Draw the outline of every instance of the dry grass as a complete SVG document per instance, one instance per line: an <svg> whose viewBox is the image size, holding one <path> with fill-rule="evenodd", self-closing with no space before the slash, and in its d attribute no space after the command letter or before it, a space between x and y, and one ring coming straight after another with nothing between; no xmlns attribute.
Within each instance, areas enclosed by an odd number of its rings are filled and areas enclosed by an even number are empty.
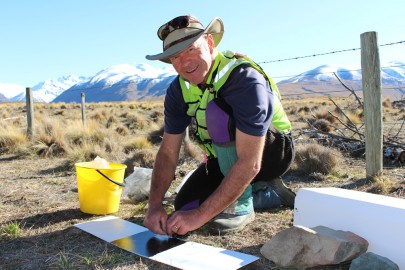
<svg viewBox="0 0 405 270"><path fill-rule="evenodd" d="M152 147L152 145L150 141L145 137L134 137L124 143L124 151L127 153L139 149L147 149Z"/></svg>
<svg viewBox="0 0 405 270"><path fill-rule="evenodd" d="M28 140L25 135L26 128L25 107L23 103L4 103L0 108L0 177L1 184L0 195L0 269L169 269L173 268L129 253L72 227L78 223L98 217L80 212L74 163L80 161L90 161L99 155L112 162L123 163L128 166L126 174L130 174L135 166L152 168L155 155L161 140L163 121L163 102L122 102L112 103L86 104L87 119L85 127L81 121L80 104L35 104L35 134L32 140ZM293 169L284 176L285 182L296 192L299 188L332 186L382 194L395 197L405 198L404 167L385 162L383 177L366 180L364 158L352 158L348 153L342 153L329 145L326 141L304 135L310 121L313 125L318 120L327 121L325 127L333 125L333 130L350 133L338 122L330 118L326 112L330 111L342 117L327 98L282 100L293 124L297 148L297 158ZM258 261L243 269L277 269L273 263L262 257L259 250L268 239L278 232L292 225L293 211L288 209L257 212L256 220L243 231L235 234L222 236L211 235L204 227L186 236L187 240L239 251L261 257ZM170 189L171 193L187 172L195 168L202 158L192 141L184 145L173 185ZM145 202L135 205L128 202L121 202L120 209L114 215L141 225L145 212ZM403 113L400 108L387 108L384 116L399 123ZM339 105L345 110L356 113L353 100L339 99ZM396 134L401 124L392 124L391 134ZM172 196L167 203L169 208L172 201ZM403 134L398 139L404 141Z"/></svg>
<svg viewBox="0 0 405 270"><path fill-rule="evenodd" d="M3 126L5 127L0 127L0 149L5 152L11 152L15 151L22 145L23 145L27 144L28 140L27 141L26 131L24 131L18 128L11 126Z"/></svg>
<svg viewBox="0 0 405 270"><path fill-rule="evenodd" d="M318 144L312 143L307 144L301 144L297 146L296 152L295 163L293 169L294 169L305 175L308 175L312 173L319 173L324 175L337 173L341 169L339 166L343 164L343 159L342 155L338 150L327 147Z"/></svg>

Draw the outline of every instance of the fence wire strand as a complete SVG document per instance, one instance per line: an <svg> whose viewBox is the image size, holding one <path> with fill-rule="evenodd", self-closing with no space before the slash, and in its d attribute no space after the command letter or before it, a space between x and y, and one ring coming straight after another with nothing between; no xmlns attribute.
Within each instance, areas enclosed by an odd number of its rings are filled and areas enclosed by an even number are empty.
<svg viewBox="0 0 405 270"><path fill-rule="evenodd" d="M124 82L118 83L113 83L109 85L79 88L75 88L68 91L79 91L105 88L111 86L130 85L128 84L134 83L136 84L140 82L167 79L172 77L173 79L178 75L171 75L173 76L150 78L141 78L137 80L132 80ZM289 58L275 60L271 60L259 62L256 63L260 64L265 64L277 62L281 62L295 60L312 57L316 57L325 55L336 54L351 51L356 51L362 48L352 48L350 49L346 49L333 51L322 53L315 53L310 55L293 57ZM301 75L304 76L313 76L315 75L330 74L334 72L323 72L321 73L314 73L302 75L302 74L291 75L287 75L272 77L274 79L286 78L290 78ZM388 43L380 45L380 47L391 46L401 44L405 44L405 40L400 41ZM386 68L396 67L400 67L405 66L405 64L401 64L397 65L392 65L384 67L381 67L381 69ZM344 72L359 71L362 69L356 70L351 70L339 71ZM397 87L403 89L405 86L403 87Z"/></svg>

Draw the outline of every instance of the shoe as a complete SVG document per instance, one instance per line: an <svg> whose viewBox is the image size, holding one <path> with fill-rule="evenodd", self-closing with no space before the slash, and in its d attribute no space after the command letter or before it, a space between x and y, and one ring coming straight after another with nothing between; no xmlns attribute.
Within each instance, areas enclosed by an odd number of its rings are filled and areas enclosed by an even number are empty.
<svg viewBox="0 0 405 270"><path fill-rule="evenodd" d="M275 191L279 197L282 205L290 208L293 209L296 195L290 188L288 188L282 180L281 177L277 177L267 182L269 187Z"/></svg>
<svg viewBox="0 0 405 270"><path fill-rule="evenodd" d="M280 207L281 203L280 197L278 195L274 190L266 185L266 186L260 188L260 186L255 185L256 191L252 192L253 198L253 205L254 209L263 210L278 208Z"/></svg>
<svg viewBox="0 0 405 270"><path fill-rule="evenodd" d="M237 215L222 213L218 215L214 218L207 224L209 229L211 233L221 235L240 231L248 224L255 220L255 213L253 210L251 213L244 215Z"/></svg>

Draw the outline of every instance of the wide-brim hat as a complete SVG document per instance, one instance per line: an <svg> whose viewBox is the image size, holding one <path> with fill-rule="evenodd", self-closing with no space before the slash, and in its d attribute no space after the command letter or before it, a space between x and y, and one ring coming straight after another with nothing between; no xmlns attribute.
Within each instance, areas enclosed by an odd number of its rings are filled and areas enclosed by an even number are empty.
<svg viewBox="0 0 405 270"><path fill-rule="evenodd" d="M167 63L171 63L169 58L175 55L188 47L204 34L212 34L215 46L219 44L222 38L224 31L224 26L222 20L218 17L214 18L206 28L204 29L203 25L194 17L190 16L180 16L161 26L158 31L158 35L161 40L163 40L163 52L155 55L146 55L146 59L151 60L159 60ZM180 18L188 18L188 21L184 25L174 25L173 21Z"/></svg>

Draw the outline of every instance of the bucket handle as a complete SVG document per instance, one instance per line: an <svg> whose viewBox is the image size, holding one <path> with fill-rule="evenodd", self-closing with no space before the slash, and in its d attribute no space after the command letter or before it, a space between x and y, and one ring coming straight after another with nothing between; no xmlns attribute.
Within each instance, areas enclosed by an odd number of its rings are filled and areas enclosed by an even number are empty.
<svg viewBox="0 0 405 270"><path fill-rule="evenodd" d="M96 169L96 171L108 180L113 183L119 186L124 187L125 187L125 183L120 183L116 181L115 181L100 171L101 170Z"/></svg>

